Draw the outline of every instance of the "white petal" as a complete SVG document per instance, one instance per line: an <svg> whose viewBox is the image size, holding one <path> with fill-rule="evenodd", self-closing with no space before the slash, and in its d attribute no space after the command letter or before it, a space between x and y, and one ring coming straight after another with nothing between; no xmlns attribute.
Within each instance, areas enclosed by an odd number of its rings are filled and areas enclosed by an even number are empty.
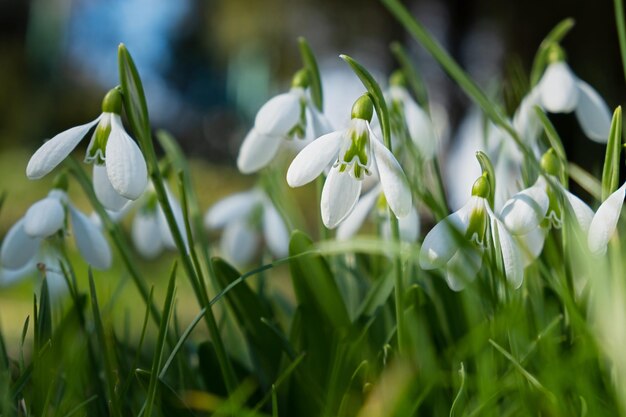
<svg viewBox="0 0 626 417"><path fill-rule="evenodd" d="M530 265L534 260L538 258L542 251L545 242L546 230L541 227L537 227L537 228L524 235L515 235L516 242L522 253L524 269L525 268Z"/></svg>
<svg viewBox="0 0 626 417"><path fill-rule="evenodd" d="M265 135L282 137L286 136L293 127L298 124L300 118L301 94L295 91L290 92L278 95L272 98L260 108L255 119L255 129L261 134Z"/></svg>
<svg viewBox="0 0 626 417"><path fill-rule="evenodd" d="M340 147L345 139L344 137L345 131L342 130L329 133L316 139L299 153L290 164L286 177L289 186L296 187L304 185L310 182L321 174L337 157Z"/></svg>
<svg viewBox="0 0 626 417"><path fill-rule="evenodd" d="M38 179L46 175L51 171L68 156L94 125L99 122L100 116L92 122L86 124L74 127L58 134L43 144L30 159L27 166L26 173L29 179Z"/></svg>
<svg viewBox="0 0 626 417"><path fill-rule="evenodd" d="M289 251L289 234L284 222L276 208L269 202L264 203L263 218L263 231L266 244L275 257L281 258L287 256Z"/></svg>
<svg viewBox="0 0 626 417"><path fill-rule="evenodd" d="M89 218L81 212L73 207L69 205L71 213L71 221L75 241L79 251L86 262L98 269L106 269L110 267L112 259L110 248L104 236L95 224L91 222Z"/></svg>
<svg viewBox="0 0 626 417"><path fill-rule="evenodd" d="M586 136L595 141L601 143L606 143L608 140L611 122L611 114L607 105L600 95L588 84L578 78L577 82L579 93L578 104L576 108L576 115L581 126Z"/></svg>
<svg viewBox="0 0 626 417"><path fill-rule="evenodd" d="M346 218L353 209L357 202L361 188L361 181L355 179L350 176L348 172L341 173L337 167L331 169L323 188L321 198L321 214L324 225L330 229L334 228Z"/></svg>
<svg viewBox="0 0 626 417"><path fill-rule="evenodd" d="M130 201L117 193L111 184L107 175L107 171L104 165L93 164L93 174L92 178L94 191L98 199L106 209L113 211L119 211Z"/></svg>
<svg viewBox="0 0 626 417"><path fill-rule="evenodd" d="M598 255L605 253L609 241L615 231L626 193L626 183L609 196L599 207L590 224L588 238L588 246L591 252Z"/></svg>
<svg viewBox="0 0 626 417"><path fill-rule="evenodd" d="M469 218L469 212L474 205L471 199L462 208L446 217L434 226L425 237L421 247L419 260L421 268L426 270L440 268L446 265L458 250L459 246L457 240L459 235L464 235L467 229Z"/></svg>
<svg viewBox="0 0 626 417"><path fill-rule="evenodd" d="M408 215L412 207L412 196L410 187L407 179L400 165L392 153L379 141L372 135L370 141L375 159L377 169L380 179L383 191L388 204L396 216L400 218Z"/></svg>
<svg viewBox="0 0 626 417"><path fill-rule="evenodd" d="M519 192L506 202L501 212L501 217L509 231L514 234L525 234L538 227L545 217L549 207L549 198L547 194L545 181L540 178L533 186Z"/></svg>
<svg viewBox="0 0 626 417"><path fill-rule="evenodd" d="M523 281L524 262L522 253L515 240L506 228L503 222L497 219L495 215L488 209L491 220L491 228L492 236L494 243L498 239L500 246L504 268L505 275L509 283L516 289L520 287Z"/></svg>
<svg viewBox="0 0 626 417"><path fill-rule="evenodd" d="M32 274L37 270L35 262L27 262L26 265L18 269L12 269L0 268L0 288L6 286L10 285Z"/></svg>
<svg viewBox="0 0 626 417"><path fill-rule="evenodd" d="M222 235L220 247L224 258L238 266L242 266L250 263L256 252L258 235L250 228L246 221L234 221L226 226Z"/></svg>
<svg viewBox="0 0 626 417"><path fill-rule="evenodd" d="M324 135L325 135L334 131L333 126L325 115L317 110L313 105L309 105L308 109L310 116L311 126L314 139Z"/></svg>
<svg viewBox="0 0 626 417"><path fill-rule="evenodd" d="M140 209L135 216L132 223L131 238L136 249L144 258L151 259L155 258L163 249L163 242L161 238L161 233L156 212L147 213Z"/></svg>
<svg viewBox="0 0 626 417"><path fill-rule="evenodd" d="M533 106L540 105L540 91L536 86L524 97L514 115L513 121L513 125L515 129L521 137L527 144L531 144L535 142L542 126Z"/></svg>
<svg viewBox="0 0 626 417"><path fill-rule="evenodd" d="M544 108L548 111L554 113L568 113L574 110L578 101L578 90L576 78L569 67L565 62L561 61L549 65L541 79L538 87L541 93L541 100Z"/></svg>
<svg viewBox="0 0 626 417"><path fill-rule="evenodd" d="M572 208L578 224L583 232L587 232L589 230L594 214L593 210L584 202L579 198L567 190L563 188L562 189L570 204Z"/></svg>
<svg viewBox="0 0 626 417"><path fill-rule="evenodd" d="M123 197L130 200L134 200L140 197L146 188L148 181L148 177L146 163L142 153L138 146L125 131L118 115L112 115L111 120L111 132L107 141L105 165L108 178L114 190Z"/></svg>
<svg viewBox="0 0 626 417"><path fill-rule="evenodd" d="M427 113L408 96L404 101L404 110L407 127L411 138L419 150L423 158L430 159L436 154L438 143L431 120Z"/></svg>
<svg viewBox="0 0 626 417"><path fill-rule="evenodd" d="M345 240L355 235L360 228L375 204L380 195L381 191L380 187L378 186L361 196L361 197L348 217L338 226L336 236L337 240Z"/></svg>
<svg viewBox="0 0 626 417"><path fill-rule="evenodd" d="M3 241L2 247L0 250L0 264L5 268L13 270L22 268L34 257L39 247L40 239L29 236L24 230L24 219L22 218L15 224L11 228L8 232Z"/></svg>
<svg viewBox="0 0 626 417"><path fill-rule="evenodd" d="M414 207L409 213L409 215L399 219L399 225L400 237L402 241L409 242L415 242L419 236L420 230L420 226L419 215L416 209Z"/></svg>
<svg viewBox="0 0 626 417"><path fill-rule="evenodd" d="M248 217L251 212L260 201L258 190L252 190L231 195L215 203L206 213L204 219L205 226L209 229L218 229L223 227L231 221L242 219Z"/></svg>
<svg viewBox="0 0 626 417"><path fill-rule="evenodd" d="M65 215L65 211L61 202L57 197L48 197L39 201L31 206L27 211L24 217L24 230L29 236L34 237L44 238L52 235L61 229L64 225Z"/></svg>
<svg viewBox="0 0 626 417"><path fill-rule="evenodd" d="M458 292L465 288L467 283L474 281L482 265L483 250L472 245L471 245L456 252L447 264L445 277L450 289Z"/></svg>
<svg viewBox="0 0 626 417"><path fill-rule="evenodd" d="M268 165L276 154L283 140L280 136L276 136L259 133L254 127L248 134L244 140L240 148L237 161L237 167L243 174L248 174L256 172Z"/></svg>

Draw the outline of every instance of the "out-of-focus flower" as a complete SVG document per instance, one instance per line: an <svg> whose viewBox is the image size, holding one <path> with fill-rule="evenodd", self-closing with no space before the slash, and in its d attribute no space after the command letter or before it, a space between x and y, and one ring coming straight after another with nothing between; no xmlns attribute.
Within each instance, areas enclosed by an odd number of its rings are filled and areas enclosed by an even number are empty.
<svg viewBox="0 0 626 417"><path fill-rule="evenodd" d="M238 169L245 174L256 172L268 165L276 155L281 145L286 139L290 139L295 136L303 138L309 125L315 137L329 132L333 129L323 114L319 112L308 96L306 90L309 86L308 71L303 69L296 73L292 82L292 87L289 92L277 95L264 104L256 115L254 127L248 134L244 140L239 151L237 162Z"/></svg>
<svg viewBox="0 0 626 417"><path fill-rule="evenodd" d="M608 197L599 207L590 223L588 235L588 246L590 251L596 255L601 255L605 253L607 249L608 242L615 232L625 197L626 197L626 182Z"/></svg>
<svg viewBox="0 0 626 417"><path fill-rule="evenodd" d="M237 265L245 265L251 262L257 252L261 237L272 254L278 258L288 256L289 235L285 223L267 195L259 189L255 189L231 195L219 201L208 210L204 219L205 225L209 230L223 229L220 246L223 256L231 262Z"/></svg>
<svg viewBox="0 0 626 417"><path fill-rule="evenodd" d="M287 173L287 182L292 187L302 186L314 180L332 163L332 167L324 184L321 199L321 214L324 225L329 228L334 228L348 216L356 204L361 191L362 181L366 175L377 172L386 199L393 213L400 218L409 214L412 206L412 200L410 188L404 172L394 156L375 136L369 126L373 113L373 105L368 95L364 95L353 104L351 122L348 128L324 135L315 140L300 152L292 162Z"/></svg>
<svg viewBox="0 0 626 417"><path fill-rule="evenodd" d="M102 205L111 210L119 210L130 200L135 200L143 193L147 184L147 170L144 158L138 146L125 131L120 116L122 108L121 93L116 89L111 89L104 99L102 106L103 113L92 122L72 128L60 133L46 142L33 154L27 166L26 173L29 179L38 179L48 174L70 154L93 127L97 125L89 143L85 158L85 162L94 164L93 177L94 190Z"/></svg>

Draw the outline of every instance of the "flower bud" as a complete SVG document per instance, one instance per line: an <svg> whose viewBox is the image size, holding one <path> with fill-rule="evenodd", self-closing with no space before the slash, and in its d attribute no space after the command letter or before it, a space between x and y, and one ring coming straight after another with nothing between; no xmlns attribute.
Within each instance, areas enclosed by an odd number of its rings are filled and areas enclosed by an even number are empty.
<svg viewBox="0 0 626 417"><path fill-rule="evenodd" d="M362 119L370 122L372 118L373 114L373 104L367 92L356 100L352 107L351 114L351 119Z"/></svg>

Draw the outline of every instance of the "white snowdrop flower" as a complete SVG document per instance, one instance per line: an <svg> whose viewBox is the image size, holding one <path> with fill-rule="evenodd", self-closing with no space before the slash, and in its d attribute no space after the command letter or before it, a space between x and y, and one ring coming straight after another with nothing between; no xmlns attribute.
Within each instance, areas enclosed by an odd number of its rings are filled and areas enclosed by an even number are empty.
<svg viewBox="0 0 626 417"><path fill-rule="evenodd" d="M335 228L351 213L357 202L365 176L376 172L380 181L383 193L393 213L399 218L409 215L412 205L412 198L408 181L401 167L394 156L371 131L369 124L373 114L373 105L368 95L364 95L353 104L351 121L348 128L324 135L315 140L298 154L289 167L287 174L287 182L292 187L302 186L310 182L320 175L331 163L332 166L323 187L321 198L321 214L324 225L329 228Z"/></svg>
<svg viewBox="0 0 626 417"><path fill-rule="evenodd" d="M111 252L107 242L97 225L92 222L89 218L70 203L65 192L61 189L54 188L44 199L37 202L30 207L26 213L9 231L5 237L0 252L0 266L12 270L18 270L33 262L39 252L41 243L56 236L72 235L83 259L97 269L107 269L111 263ZM71 223L71 233L67 227L67 223Z"/></svg>
<svg viewBox="0 0 626 417"><path fill-rule="evenodd" d="M121 94L118 89L113 89L108 92L103 101L102 107L103 113L90 123L75 127L60 133L46 142L33 154L27 166L26 173L29 179L38 179L48 174L70 154L87 135L92 128L96 126L95 130L91 137L85 158L85 162L94 164L93 177L94 190L98 198L105 208L112 210L119 210L130 200L135 200L142 194L147 185L147 167L143 156L138 146L125 131L121 119L122 101Z"/></svg>
<svg viewBox="0 0 626 417"><path fill-rule="evenodd" d="M229 261L239 266L249 264L257 252L261 239L273 255L278 258L284 257L288 255L289 234L285 223L269 198L262 190L256 188L251 190L231 195L219 201L210 208L205 215L204 221L206 228L212 230L223 229L220 245L222 255Z"/></svg>
<svg viewBox="0 0 626 417"><path fill-rule="evenodd" d="M579 79L572 71L566 62L563 50L555 44L549 54L549 63L542 77L535 88L537 92L531 91L530 95L535 95L539 105L547 111L553 113L569 113L574 111L582 129L587 137L594 141L601 143L607 143L611 121L611 113L607 105L598 92L585 82Z"/></svg>
<svg viewBox="0 0 626 417"><path fill-rule="evenodd" d="M475 279L482 264L482 256L487 243L486 239L490 238L492 242L499 242L500 253L502 257L506 278L515 289L521 286L523 278L523 258L520 249L502 221L494 214L487 200L489 193L489 183L484 173L474 184L472 188L472 195L465 205L438 223L426 236L421 248L419 261L422 268L426 270L441 268L445 269L447 283L452 290L459 291L463 289L467 283Z"/></svg>
<svg viewBox="0 0 626 417"><path fill-rule="evenodd" d="M600 206L591 220L588 233L588 246L590 251L596 255L601 255L605 253L607 249L608 242L615 232L626 194L626 182L621 187L611 194Z"/></svg>
<svg viewBox="0 0 626 417"><path fill-rule="evenodd" d="M319 112L308 96L306 90L309 85L308 71L304 69L297 72L292 81L292 87L290 91L273 97L261 107L256 116L254 126L244 140L239 151L237 162L238 169L245 174L254 173L268 165L276 155L280 147L286 140L297 136L303 139L308 128L316 137L331 131L332 127L324 115Z"/></svg>

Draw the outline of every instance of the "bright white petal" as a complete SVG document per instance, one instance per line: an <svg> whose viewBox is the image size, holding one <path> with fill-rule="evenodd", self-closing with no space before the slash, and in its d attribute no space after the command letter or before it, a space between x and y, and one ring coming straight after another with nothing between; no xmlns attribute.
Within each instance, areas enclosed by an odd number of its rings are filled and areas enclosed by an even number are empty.
<svg viewBox="0 0 626 417"><path fill-rule="evenodd" d="M280 136L276 136L259 133L254 127L248 134L241 145L237 161L237 167L243 174L248 174L256 172L268 165L276 154L283 140Z"/></svg>
<svg viewBox="0 0 626 417"><path fill-rule="evenodd" d="M605 253L609 241L615 231L626 193L626 183L609 196L599 207L590 224L588 238L588 246L591 252L598 255Z"/></svg>
<svg viewBox="0 0 626 417"><path fill-rule="evenodd" d="M26 265L18 269L12 269L0 268L0 288L6 286L10 285L19 281L27 276L33 274L36 270L36 262L27 262Z"/></svg>
<svg viewBox="0 0 626 417"><path fill-rule="evenodd" d="M209 229L220 229L230 222L248 217L251 212L260 201L260 197L257 190L252 190L231 195L215 203L206 213L204 219L205 226Z"/></svg>
<svg viewBox="0 0 626 417"><path fill-rule="evenodd" d="M111 120L111 132L107 141L105 165L108 178L114 190L123 197L130 200L134 200L140 197L143 193L148 183L148 177L146 164L142 153L138 146L125 131L118 115L112 115Z"/></svg>
<svg viewBox="0 0 626 417"><path fill-rule="evenodd" d="M26 173L29 179L38 179L46 175L51 171L68 156L94 125L100 120L101 116L91 122L83 125L77 126L60 133L43 144L30 159L27 166Z"/></svg>
<svg viewBox="0 0 626 417"><path fill-rule="evenodd" d="M135 216L132 223L131 237L134 245L139 254L148 259L154 259L163 249L163 242L161 238L161 233L156 212L147 213L140 209Z"/></svg>
<svg viewBox="0 0 626 417"><path fill-rule="evenodd" d="M2 247L0 250L0 264L5 268L13 270L22 268L34 257L39 247L40 239L29 236L24 230L24 219L22 218L15 224L11 228L8 232L3 241Z"/></svg>
<svg viewBox="0 0 626 417"><path fill-rule="evenodd" d="M458 250L457 234L464 235L468 225L468 203L463 208L449 215L434 226L426 236L421 247L419 260L421 268L426 270L440 268L446 265Z"/></svg>
<svg viewBox="0 0 626 417"><path fill-rule="evenodd" d="M93 183L94 191L98 199L106 209L113 211L119 211L130 201L117 193L111 184L107 175L107 171L104 165L93 164L93 175L92 179Z"/></svg>
<svg viewBox="0 0 626 417"><path fill-rule="evenodd" d="M98 269L106 269L110 267L112 259L110 248L104 236L97 226L84 214L70 205L72 227L75 241L79 251L86 262Z"/></svg>
<svg viewBox="0 0 626 417"><path fill-rule="evenodd" d="M540 178L533 186L519 192L506 202L501 212L501 217L509 231L514 234L525 234L538 227L545 217L549 207L549 198L547 194L545 181Z"/></svg>
<svg viewBox="0 0 626 417"><path fill-rule="evenodd" d="M550 64L547 68L539 83L538 87L541 93L541 101L544 108L548 111L554 113L568 113L574 110L577 104L579 91L576 78L569 67L565 62L561 61Z"/></svg>
<svg viewBox="0 0 626 417"><path fill-rule="evenodd" d="M488 209L491 221L491 230L494 243L497 237L499 242L504 266L504 272L509 283L516 289L520 287L523 281L524 262L522 253L515 240L506 228L503 222L497 219L495 215Z"/></svg>
<svg viewBox="0 0 626 417"><path fill-rule="evenodd" d="M541 128L541 123L534 109L535 106L540 104L540 93L539 89L535 87L523 98L513 117L513 125L515 129L525 142L528 144L534 143Z"/></svg>
<svg viewBox="0 0 626 417"><path fill-rule="evenodd" d="M338 226L336 236L337 240L345 240L355 235L360 228L375 204L380 195L381 190L379 186L378 186L361 196L361 197L348 217Z"/></svg>
<svg viewBox="0 0 626 417"><path fill-rule="evenodd" d="M419 150L423 158L430 159L436 154L438 143L431 120L427 113L408 96L404 101L404 110L407 127L411 138Z"/></svg>
<svg viewBox="0 0 626 417"><path fill-rule="evenodd" d="M220 246L224 258L238 266L243 266L251 262L255 254L258 243L258 238L256 234L245 221L234 221L226 226L222 235Z"/></svg>
<svg viewBox="0 0 626 417"><path fill-rule="evenodd" d="M608 140L611 122L611 114L607 105L600 95L588 84L579 79L577 81L579 92L578 104L576 108L576 115L581 126L586 136L595 141L601 143L606 143Z"/></svg>
<svg viewBox="0 0 626 417"><path fill-rule="evenodd" d="M300 118L301 100L302 95L296 91L292 90L290 92L278 95L272 98L260 108L255 119L255 128L260 134L272 136L285 137L294 126L298 124Z"/></svg>
<svg viewBox="0 0 626 417"><path fill-rule="evenodd" d="M328 119L324 114L320 112L311 104L308 107L308 111L310 115L310 118L313 136L315 138L317 138L330 133L335 130L332 125Z"/></svg>
<svg viewBox="0 0 626 417"><path fill-rule="evenodd" d="M344 138L345 131L342 130L329 133L316 139L299 153L290 164L286 177L289 186L294 187L298 187L307 184L317 177L336 159Z"/></svg>
<svg viewBox="0 0 626 417"><path fill-rule="evenodd" d="M361 188L361 181L352 178L347 172L341 173L338 168L332 168L323 187L321 198L321 214L324 225L330 229L334 228L348 216L357 203Z"/></svg>
<svg viewBox="0 0 626 417"><path fill-rule="evenodd" d="M408 215L412 207L412 196L410 187L407 179L400 165L392 153L379 141L372 135L370 141L375 159L377 169L380 179L384 195L391 209L398 218Z"/></svg>
<svg viewBox="0 0 626 417"><path fill-rule="evenodd" d="M287 256L289 251L289 234L284 222L276 208L269 202L264 203L263 218L263 231L266 244L275 257L281 258Z"/></svg>
<svg viewBox="0 0 626 417"><path fill-rule="evenodd" d="M482 265L483 250L472 245L457 251L447 264L446 269L446 280L450 289L457 292L463 290L467 283L474 281Z"/></svg>
<svg viewBox="0 0 626 417"><path fill-rule="evenodd" d="M65 211L61 202L57 197L48 197L39 201L31 206L27 211L24 217L24 230L29 236L34 237L44 238L52 235L61 229L64 225L65 215Z"/></svg>
<svg viewBox="0 0 626 417"><path fill-rule="evenodd" d="M541 227L537 227L537 228L524 235L515 235L516 242L522 252L523 262L523 267L525 268L531 264L534 260L538 258L542 251L545 242L546 230Z"/></svg>
<svg viewBox="0 0 626 417"><path fill-rule="evenodd" d="M594 214L593 210L584 202L579 198L567 190L563 188L562 189L570 204L572 208L578 224L583 232L587 232L589 230Z"/></svg>

